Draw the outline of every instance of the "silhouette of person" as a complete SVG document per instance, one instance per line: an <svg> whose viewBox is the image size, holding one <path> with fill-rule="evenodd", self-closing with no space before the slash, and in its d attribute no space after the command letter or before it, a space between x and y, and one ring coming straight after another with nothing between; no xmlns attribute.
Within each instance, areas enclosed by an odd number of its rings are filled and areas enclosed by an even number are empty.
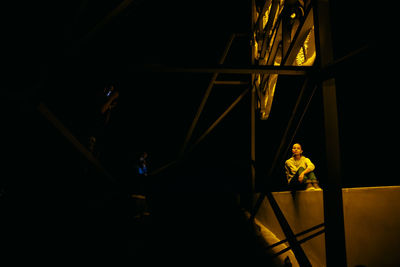
<svg viewBox="0 0 400 267"><path fill-rule="evenodd" d="M148 155L146 151L140 154L138 161L136 165L136 171L135 180L136 180L133 184L133 192L135 193L130 196L136 200L136 208L138 209L138 213L135 218L140 218L144 216L149 215L148 209L147 198L147 186L148 180L147 182L148 170L148 160L147 162Z"/></svg>
<svg viewBox="0 0 400 267"><path fill-rule="evenodd" d="M139 158L138 167L138 174L141 176L146 176L148 175L147 160L148 155L147 152L143 152L140 156Z"/></svg>

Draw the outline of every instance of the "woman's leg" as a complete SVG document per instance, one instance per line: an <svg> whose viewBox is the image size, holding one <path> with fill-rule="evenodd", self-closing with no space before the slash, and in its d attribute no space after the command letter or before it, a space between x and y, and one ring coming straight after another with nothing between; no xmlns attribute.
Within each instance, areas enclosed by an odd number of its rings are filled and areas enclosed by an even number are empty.
<svg viewBox="0 0 400 267"><path fill-rule="evenodd" d="M301 181L302 187L302 189L313 189L313 179L317 179L315 178L315 174L312 172L305 174L302 183ZM305 169L302 167L300 167L296 173L296 174L294 178L296 177L298 181L298 177Z"/></svg>
<svg viewBox="0 0 400 267"><path fill-rule="evenodd" d="M304 175L304 179L308 181L313 182L317 181L317 179L314 172L312 171Z"/></svg>
<svg viewBox="0 0 400 267"><path fill-rule="evenodd" d="M307 175L307 180L310 182L315 189L321 189L319 185L318 179L316 177L314 172L311 172L307 174L306 173L305 178Z"/></svg>
<svg viewBox="0 0 400 267"><path fill-rule="evenodd" d="M305 174L302 182L299 181L298 178L301 172L302 173L305 169L302 167L300 167L297 171L296 173L289 184L293 190L301 190L306 188L312 186L311 182Z"/></svg>

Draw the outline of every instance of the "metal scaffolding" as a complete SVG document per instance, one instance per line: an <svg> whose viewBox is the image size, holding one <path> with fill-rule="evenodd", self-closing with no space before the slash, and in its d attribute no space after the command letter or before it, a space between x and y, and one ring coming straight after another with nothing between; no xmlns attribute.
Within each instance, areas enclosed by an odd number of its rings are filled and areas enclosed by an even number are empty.
<svg viewBox="0 0 400 267"><path fill-rule="evenodd" d="M330 34L329 2L324 0L292 1L269 0L259 1L251 0L251 7L252 12L250 38L251 42L251 64L247 66L224 66L224 60L236 35L231 36L218 66L198 67L146 66L147 70L165 72L214 73L184 142L181 152L181 156L192 149L187 149L188 143L213 86L218 83L217 78L219 73L250 75L249 86L232 104L201 136L193 145L197 145L248 92L251 94L250 116L251 120L251 171L250 184L251 198L255 197L256 157L256 117L262 120L267 120L271 109L276 85L280 75L301 75L306 77L286 130L282 137L279 147L266 179L272 179L278 160L282 156L288 136L288 130L294 122L294 115L299 107L299 102L303 97L308 96L308 102L297 126L301 124L302 119L316 90L321 90L323 96L325 137L327 168L328 175L324 190L324 201L325 227L316 234L302 240L297 239L298 235L294 234L269 189L264 187L261 194L250 209L253 220L263 200L267 197L294 253L301 266L312 266L300 244L315 236L325 233L326 260L327 266L346 266L346 254L342 197L341 193L340 152L338 128L338 120L334 71L337 66L342 60L334 61L332 50L332 42ZM238 81L230 81L229 84L243 84ZM165 164L167 167L176 162Z"/></svg>
<svg viewBox="0 0 400 267"><path fill-rule="evenodd" d="M334 64L330 32L329 2L321 0L311 1L289 1L269 0L262 3L252 1L253 29L252 33L253 39L253 56L252 63L256 65L277 66L281 67L299 65L296 59L311 57L315 56L311 62L315 75L308 75L309 79L305 80L298 99L302 98L305 89L309 83L313 84L314 92L316 88L322 90L324 111L324 119L327 168L328 175L323 193L324 201L325 229L320 232L325 232L326 262L328 266L346 266L346 254L342 194L341 189L340 158L337 106L336 99L336 89L334 76L325 74ZM312 266L271 193L266 188L257 201L252 212L252 218L254 219L262 201L267 197L294 253L301 266ZM270 74L259 74L259 77L252 77L252 82L258 97L258 105L261 119L267 119L270 111L277 78ZM287 141L288 130L292 123L293 117L299 107L297 102L286 130L281 141L273 163L266 179L271 179L278 162L278 158L282 155L284 145ZM308 48L313 47L314 51L304 49L311 32L315 44L308 44ZM252 150L255 150L254 140L252 140Z"/></svg>
<svg viewBox="0 0 400 267"><path fill-rule="evenodd" d="M318 234L325 233L326 255L327 266L346 266L346 254L342 195L339 136L335 78L332 72L341 61L334 61L332 47L328 0L265 0L259 1L251 0L251 20L249 34L232 34L219 61L217 66L191 66L179 67L155 65L137 66L142 70L158 72L213 73L182 146L178 159L169 163L152 173L155 174L176 163L206 137L239 102L250 92L251 97L250 114L251 135L250 148L251 168L250 186L251 196L255 197L256 159L256 119L267 120L270 113L278 80L281 75L300 75L306 78L286 129L281 140L270 169L265 179L271 179L288 142L289 134L288 130L294 122L294 116L299 107L299 101L308 95L308 104L316 90L321 90L324 110L324 120L327 168L327 177L324 190L324 213L325 217L324 228ZM211 92L213 86L218 84L239 85L246 85L245 89L235 100L202 135L188 147L195 128ZM298 240L298 235L293 232L268 188L264 188L256 201L251 200L251 218L254 219L263 200L267 197L284 232L292 250L301 266L312 266L300 244L308 240ZM237 37L247 37L250 41L251 59L248 66L229 66L224 64L232 44ZM88 38L114 16L123 10L132 1L123 1L121 5L112 12L89 33ZM248 82L238 81L217 81L218 75L222 73L244 75L250 76ZM49 113L42 107L41 111L44 115Z"/></svg>

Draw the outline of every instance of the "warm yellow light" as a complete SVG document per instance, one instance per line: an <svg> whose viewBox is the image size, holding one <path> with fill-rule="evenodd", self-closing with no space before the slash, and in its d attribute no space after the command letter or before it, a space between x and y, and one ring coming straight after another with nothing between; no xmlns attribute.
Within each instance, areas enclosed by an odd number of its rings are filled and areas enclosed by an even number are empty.
<svg viewBox="0 0 400 267"><path fill-rule="evenodd" d="M309 66L313 65L316 56L314 34L314 27L312 27L309 31L302 46L300 48L295 60L295 65L302 66Z"/></svg>
<svg viewBox="0 0 400 267"><path fill-rule="evenodd" d="M285 0L278 0L280 4L278 5L277 9L272 10L272 0L269 4L264 13L259 13L257 14L261 20L263 30L262 35L267 40L258 40L254 34L254 40L255 42L253 46L254 51L253 55L256 60L258 65L264 65L271 64L270 59L271 53L274 52L275 56L271 65L278 66L282 65L282 47L278 47L276 51L275 49L274 43L283 40L282 32L283 30L276 26L284 6ZM254 85L256 86L259 97L257 103L261 119L265 120L269 117L276 87L278 76L277 74L265 75L258 75L260 74L254 76ZM290 62L285 62L285 65L300 66L313 66L316 56L314 30L313 26L305 31L302 30L298 40L300 46L296 46L293 52L297 54L294 60L291 54L290 58ZM297 13L293 11L289 13L290 19L294 20L297 24L295 23L288 39L292 40L299 24ZM261 47L264 41L267 41L265 55L261 58ZM269 25L268 29L264 28Z"/></svg>
<svg viewBox="0 0 400 267"><path fill-rule="evenodd" d="M272 2L271 2L268 8L264 14L262 14L263 18L263 22L262 27L264 29L268 21L270 12L272 6Z"/></svg>
<svg viewBox="0 0 400 267"><path fill-rule="evenodd" d="M296 65L301 66L305 61L305 59L304 46L302 46L299 51L296 57Z"/></svg>
<svg viewBox="0 0 400 267"><path fill-rule="evenodd" d="M256 40L256 35L254 32L253 41L254 39L253 52L254 57L257 61L259 58L259 51L258 53L259 46L258 42Z"/></svg>
<svg viewBox="0 0 400 267"><path fill-rule="evenodd" d="M265 120L269 117L271 109L275 91L278 76L277 74L273 74L272 76L271 74L267 83L266 90L265 94L262 95L262 100L261 115L261 119Z"/></svg>

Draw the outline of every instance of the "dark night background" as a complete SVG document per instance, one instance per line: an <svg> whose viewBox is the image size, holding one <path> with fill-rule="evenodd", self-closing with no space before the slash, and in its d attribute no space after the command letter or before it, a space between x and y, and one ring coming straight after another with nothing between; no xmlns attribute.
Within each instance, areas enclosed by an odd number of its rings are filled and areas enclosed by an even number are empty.
<svg viewBox="0 0 400 267"><path fill-rule="evenodd" d="M80 209L82 196L108 187L125 188L133 174L132 165L142 150L149 153L150 169L154 170L176 159L212 74L146 72L137 68L146 64L163 64L167 66L209 66L217 64L231 33L248 33L250 21L250 1L154 1L136 0L122 12L97 29L96 24L118 5L120 1L58 1L54 3L17 3L4 7L5 15L2 19L2 63L3 149L2 200L11 213L48 214L49 209L57 214L69 209ZM398 87L396 77L397 58L395 22L387 7L367 5L362 1L336 1L332 6L332 30L335 59L340 58L362 47L363 51L345 62L336 70L343 187L364 186L398 185L393 158L397 151L394 127L397 123L394 93ZM247 192L250 173L250 98L248 94L217 127L182 162L153 177L153 189L162 195L167 192L199 196L211 193ZM88 163L79 153L35 108L42 101L55 115L82 143L86 142L89 108L96 90L102 89L104 82L113 81L121 92L118 106L111 118L104 157L101 161L117 181L111 185L104 178L86 181L81 169ZM304 77L284 76L279 79L270 118L266 121L257 120L256 157L257 183L263 184L298 95ZM315 95L294 140L302 143L305 154L313 160L317 167L316 174L324 185L324 160L325 154L322 98L319 89ZM193 135L192 142L220 115L246 87L215 85ZM233 45L225 63L233 65L250 64L249 39L239 38ZM283 172L278 171L269 183L271 190L285 190ZM220 76L219 79L248 80L246 75ZM61 218L77 223L77 219L60 214ZM170 202L178 203L178 197ZM45 224L54 225L51 220Z"/></svg>

